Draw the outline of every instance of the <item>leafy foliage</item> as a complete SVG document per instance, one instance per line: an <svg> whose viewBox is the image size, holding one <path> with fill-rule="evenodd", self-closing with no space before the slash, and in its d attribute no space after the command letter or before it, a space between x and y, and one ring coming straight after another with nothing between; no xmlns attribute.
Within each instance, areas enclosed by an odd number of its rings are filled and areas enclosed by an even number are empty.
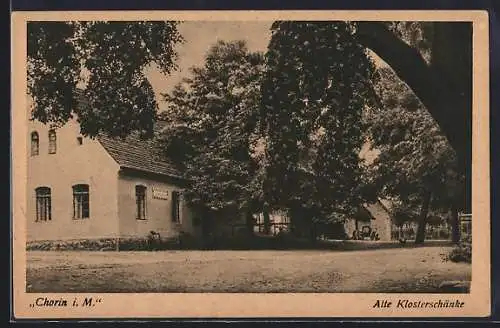
<svg viewBox="0 0 500 328"><path fill-rule="evenodd" d="M472 263L472 240L471 236L469 236L461 240L459 244L452 249L448 254L445 254L444 259L445 261L449 261L457 263L463 262L466 263Z"/></svg>
<svg viewBox="0 0 500 328"><path fill-rule="evenodd" d="M362 41L391 66L401 79L405 81L422 102L438 124L441 130L454 150L458 159L458 168L460 172L465 173L465 210L470 213L471 194L470 190L471 180L470 168L472 155L471 133L472 109L472 24L468 22L392 22L378 23L368 22L360 23L365 37Z"/></svg>
<svg viewBox="0 0 500 328"><path fill-rule="evenodd" d="M376 90L380 97L380 108L374 108L367 113L366 119L369 124L369 129L372 145L380 151L380 155L374 161L371 168L378 186L385 197L395 197L407 207L414 209L422 203L422 195L426 192L432 192L431 209L449 209L451 204L458 202L463 195L463 176L458 173L457 159L454 151L431 116L407 86L398 79L390 68L385 67L378 70L378 79L376 83Z"/></svg>
<svg viewBox="0 0 500 328"><path fill-rule="evenodd" d="M435 22L415 21L398 21L396 22L388 22L387 25L389 29L397 36L411 46L418 50L419 52L428 64L431 62L434 36Z"/></svg>
<svg viewBox="0 0 500 328"><path fill-rule="evenodd" d="M267 65L262 92L262 114L267 141L266 154L267 159L265 189L265 197L273 207L289 209L303 218L308 217L323 220L339 220L346 214L353 212L362 201L357 191L362 173L359 152L363 142L361 119L362 111L373 97L370 81L373 65L364 49L356 40L354 24L342 22L301 22L277 21L272 26L272 36L266 57Z"/></svg>
<svg viewBox="0 0 500 328"><path fill-rule="evenodd" d="M152 89L143 72L148 65L155 64L163 74L169 74L175 67L176 53L174 49L175 44L183 41L177 30L177 22L169 21L127 22L116 22L100 21L82 22L28 22L28 92L33 97L32 119L58 126L64 124L76 114L82 134L93 137L101 131L113 136L124 136L133 131L139 131L146 136L151 135L157 107ZM88 103L83 106L76 106L82 95ZM84 86L82 91L77 90L79 86Z"/></svg>
<svg viewBox="0 0 500 328"><path fill-rule="evenodd" d="M249 52L244 41L226 42L220 41L210 48L207 54L204 66L191 68L192 77L186 79L174 88L171 94L164 95L169 105L167 111L160 116L169 123L162 132L162 144L166 155L173 159L192 182L185 196L191 203L235 214L237 209L254 207L262 188L259 183L258 158L254 153L259 138L258 123L261 73L263 68L263 54Z"/></svg>
<svg viewBox="0 0 500 328"><path fill-rule="evenodd" d="M391 216L394 224L399 227L403 226L406 223L414 221L417 221L418 213L415 212L415 208L410 208L406 206L402 203L399 203L395 202L393 207L391 210Z"/></svg>

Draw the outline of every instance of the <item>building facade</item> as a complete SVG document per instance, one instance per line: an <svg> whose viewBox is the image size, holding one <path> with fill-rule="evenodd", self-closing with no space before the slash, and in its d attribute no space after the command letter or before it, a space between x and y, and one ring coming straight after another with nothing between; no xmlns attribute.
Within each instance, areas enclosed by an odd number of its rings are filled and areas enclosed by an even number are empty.
<svg viewBox="0 0 500 328"><path fill-rule="evenodd" d="M372 203L363 205L356 215L351 219L346 221L344 225L346 233L349 238L352 238L356 231L361 232L364 228L369 227L369 229L377 234L380 241L390 241L392 238L392 219L389 211L381 201L377 201Z"/></svg>
<svg viewBox="0 0 500 328"><path fill-rule="evenodd" d="M72 121L60 128L55 129L36 121L31 121L29 127L27 199L27 242L42 241L92 240L105 239L115 240L118 244L121 240L145 237L152 232L164 238L176 237L181 232L196 235L200 233L199 222L182 199L182 188L184 183L172 165L159 158L152 141L142 140L134 134L124 139L118 139L101 136L92 139L81 136L79 126L76 121Z"/></svg>
<svg viewBox="0 0 500 328"><path fill-rule="evenodd" d="M72 120L63 126L56 129L36 121L29 121L28 153L27 210L27 243L48 242L70 242L107 240L118 249L120 244L129 240L149 238L152 233L160 239L173 239L184 233L197 238L209 234L234 236L238 230L246 229L245 216L223 220L219 217L196 213L182 198L182 192L186 182L170 162L160 155L154 140L142 140L136 133L124 138L112 138L102 135L95 138L88 138L80 135L80 127L76 120ZM363 214L347 222L344 229L349 238L354 232L367 225L378 234L380 240L391 240L391 219L387 209L380 201L363 207ZM290 229L290 220L286 212L270 212L270 235ZM264 233L263 214L255 216L254 232ZM157 133L164 123L158 122L155 128Z"/></svg>

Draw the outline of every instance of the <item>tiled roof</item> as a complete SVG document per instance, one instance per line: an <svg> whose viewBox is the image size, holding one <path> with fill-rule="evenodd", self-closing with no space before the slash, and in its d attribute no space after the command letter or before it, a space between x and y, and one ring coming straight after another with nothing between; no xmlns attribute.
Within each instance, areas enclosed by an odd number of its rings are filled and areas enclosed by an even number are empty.
<svg viewBox="0 0 500 328"><path fill-rule="evenodd" d="M97 139L105 149L121 168L125 168L177 178L181 178L181 173L176 170L173 164L168 161L165 156L161 156L155 138L144 140L139 137L139 133L132 133L125 138L114 138L100 133ZM88 106L88 100L85 98L83 90L77 88L76 93L79 106ZM166 123L158 120L155 124L155 135L157 135Z"/></svg>
<svg viewBox="0 0 500 328"><path fill-rule="evenodd" d="M363 221L367 221L385 217L390 217L390 211L387 207L382 200L377 199L377 201L370 203L366 203L360 206L355 216L358 220Z"/></svg>
<svg viewBox="0 0 500 328"><path fill-rule="evenodd" d="M121 138L113 138L105 135L101 135L97 138L105 149L119 165L123 168L133 169L145 172L163 175L171 177L181 177L180 171L176 170L173 164L161 156L154 139L141 140L138 133L133 133L123 139ZM156 123L155 128L157 134L164 124L162 121Z"/></svg>

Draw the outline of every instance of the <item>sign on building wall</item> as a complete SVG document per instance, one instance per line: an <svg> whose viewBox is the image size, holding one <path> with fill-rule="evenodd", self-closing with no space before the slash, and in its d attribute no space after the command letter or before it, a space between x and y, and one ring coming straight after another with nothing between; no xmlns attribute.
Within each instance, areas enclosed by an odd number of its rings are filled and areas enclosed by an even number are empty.
<svg viewBox="0 0 500 328"><path fill-rule="evenodd" d="M158 199L168 200L169 198L169 194L168 190L164 189L156 188L158 187L153 187L152 192L153 198Z"/></svg>

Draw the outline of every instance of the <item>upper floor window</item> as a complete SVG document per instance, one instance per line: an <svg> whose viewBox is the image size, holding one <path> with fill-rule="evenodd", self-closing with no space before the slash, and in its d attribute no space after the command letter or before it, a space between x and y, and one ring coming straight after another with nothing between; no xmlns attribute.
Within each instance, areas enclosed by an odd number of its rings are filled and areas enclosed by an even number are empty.
<svg viewBox="0 0 500 328"><path fill-rule="evenodd" d="M36 222L42 221L46 221L51 220L51 189L48 187L39 187L35 189L36 197Z"/></svg>
<svg viewBox="0 0 500 328"><path fill-rule="evenodd" d="M177 191L173 191L172 194L172 221L175 222L180 222L180 193Z"/></svg>
<svg viewBox="0 0 500 328"><path fill-rule="evenodd" d="M136 208L137 212L136 214L136 218L140 220L145 220L146 218L146 187L141 185L137 185L135 188L136 198Z"/></svg>
<svg viewBox="0 0 500 328"><path fill-rule="evenodd" d="M78 219L82 219L89 218L90 214L89 207L89 185L85 184L79 184L73 186L73 218Z"/></svg>
<svg viewBox="0 0 500 328"><path fill-rule="evenodd" d="M31 156L34 156L39 155L39 136L37 132L35 131L31 133Z"/></svg>
<svg viewBox="0 0 500 328"><path fill-rule="evenodd" d="M57 139L55 130L51 129L48 134L49 140L49 154L54 154L56 153L57 143Z"/></svg>

